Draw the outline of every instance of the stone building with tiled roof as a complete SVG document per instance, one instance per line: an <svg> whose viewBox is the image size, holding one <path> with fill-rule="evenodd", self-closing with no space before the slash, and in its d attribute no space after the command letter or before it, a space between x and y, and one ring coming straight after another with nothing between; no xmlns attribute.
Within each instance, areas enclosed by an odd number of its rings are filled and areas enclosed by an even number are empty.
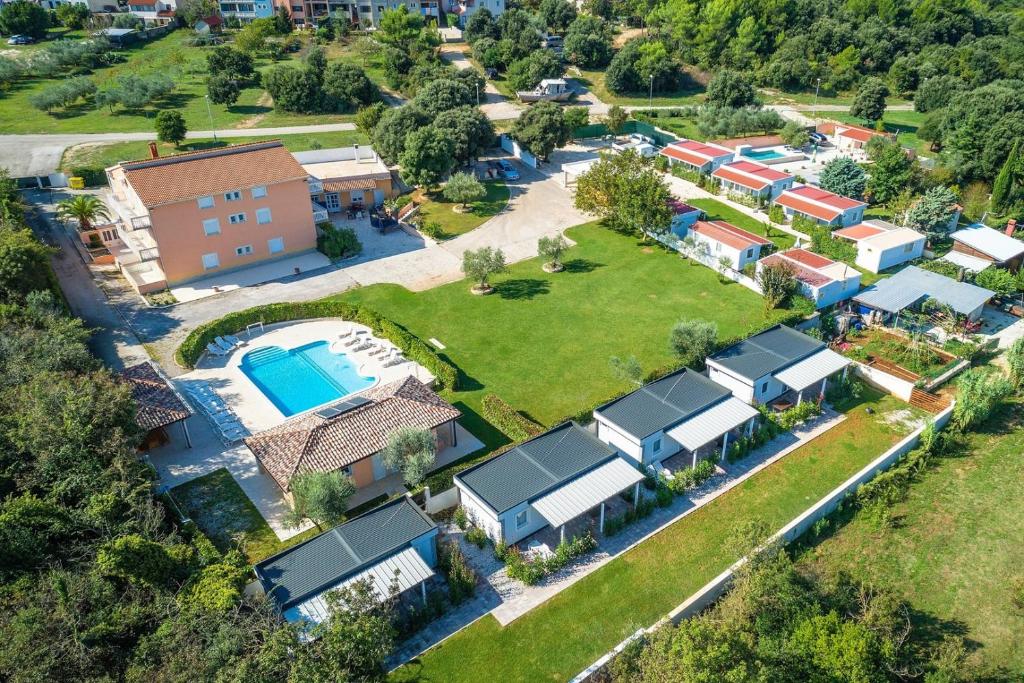
<svg viewBox="0 0 1024 683"><path fill-rule="evenodd" d="M172 424L181 423L186 442L191 446L190 439L185 421L193 414L192 410L151 362L147 361L127 368L119 374L119 378L130 386L133 398L136 404L136 423L146 434L143 444L143 448L149 445L167 442L167 437L164 430Z"/></svg>
<svg viewBox="0 0 1024 683"><path fill-rule="evenodd" d="M256 458L260 466L285 492L289 491L291 481L297 474L341 470L350 475L358 488L390 475L378 454L386 445L390 434L401 428L408 427L431 430L437 441L438 451L456 444L455 421L461 413L416 379L410 376L394 382L377 386L338 402L295 417L277 426L246 438L245 443Z"/></svg>

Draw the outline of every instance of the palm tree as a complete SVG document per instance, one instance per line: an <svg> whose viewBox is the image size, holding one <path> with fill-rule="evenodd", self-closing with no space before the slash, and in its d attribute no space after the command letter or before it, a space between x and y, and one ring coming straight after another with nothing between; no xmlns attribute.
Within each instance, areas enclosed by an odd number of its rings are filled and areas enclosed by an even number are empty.
<svg viewBox="0 0 1024 683"><path fill-rule="evenodd" d="M110 220L109 210L99 198L93 195L79 195L59 202L57 208L57 217L63 220L74 219L79 223L80 230L88 230L96 220Z"/></svg>

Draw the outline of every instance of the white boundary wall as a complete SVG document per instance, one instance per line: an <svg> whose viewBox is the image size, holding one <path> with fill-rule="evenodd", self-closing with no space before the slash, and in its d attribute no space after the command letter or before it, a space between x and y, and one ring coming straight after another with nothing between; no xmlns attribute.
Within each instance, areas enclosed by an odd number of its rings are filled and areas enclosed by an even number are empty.
<svg viewBox="0 0 1024 683"><path fill-rule="evenodd" d="M907 402L911 401L910 396L915 386L914 383L899 378L883 371L854 360L854 367L855 373L869 383L890 393Z"/></svg>
<svg viewBox="0 0 1024 683"><path fill-rule="evenodd" d="M927 425L923 425L914 431L786 525L770 538L768 544L778 541L790 542L798 538L816 523L836 510L846 497L880 473L893 465L904 455L915 448L920 441L920 437ZM749 560L745 556L727 569L670 612L666 617L650 627L639 630L571 679L569 683L584 683L619 654L630 642L645 635L670 622L676 624L705 610L721 597L732 582L735 571ZM951 405L931 420L937 429L944 429L952 414L955 405Z"/></svg>
<svg viewBox="0 0 1024 683"><path fill-rule="evenodd" d="M458 489L454 486L437 494L432 494L429 486L424 488L424 496L426 512L429 514L435 514L443 510L454 507L459 504L459 498Z"/></svg>

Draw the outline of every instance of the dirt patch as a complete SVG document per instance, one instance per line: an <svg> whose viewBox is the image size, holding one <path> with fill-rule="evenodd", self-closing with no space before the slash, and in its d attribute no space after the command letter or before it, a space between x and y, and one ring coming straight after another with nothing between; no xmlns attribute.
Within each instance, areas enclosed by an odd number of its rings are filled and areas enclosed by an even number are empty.
<svg viewBox="0 0 1024 683"><path fill-rule="evenodd" d="M904 428L909 431L912 431L922 424L923 420L908 409L901 409L887 412L879 416L880 421L885 424L891 426Z"/></svg>
<svg viewBox="0 0 1024 683"><path fill-rule="evenodd" d="M614 48L618 49L622 47L630 40L643 35L643 29L639 28L631 28L623 31L614 37L613 42Z"/></svg>
<svg viewBox="0 0 1024 683"><path fill-rule="evenodd" d="M654 249L653 248L648 246L649 247L644 247L641 249L642 253L649 254L654 253Z"/></svg>
<svg viewBox="0 0 1024 683"><path fill-rule="evenodd" d="M257 127L262 120L266 118L266 113L261 113L243 120L238 123L234 128L242 129L253 128ZM257 106L266 107L273 107L273 102L272 98L268 92L263 92L256 102Z"/></svg>

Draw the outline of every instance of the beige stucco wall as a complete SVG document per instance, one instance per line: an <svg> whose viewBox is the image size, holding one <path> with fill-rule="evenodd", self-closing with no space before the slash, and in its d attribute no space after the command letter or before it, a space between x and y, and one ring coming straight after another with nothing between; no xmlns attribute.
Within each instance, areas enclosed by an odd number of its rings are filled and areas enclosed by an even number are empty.
<svg viewBox="0 0 1024 683"><path fill-rule="evenodd" d="M229 202L220 194L214 195L214 207L202 210L195 199L150 208L152 232L159 246L160 260L169 284L174 284L316 248L316 236L307 184L304 180L295 180L267 186L266 197L255 199L240 178L241 199ZM203 221L210 218L219 218L220 234L207 236L204 231ZM218 253L219 268L204 269L202 258L206 253ZM271 255L267 240L279 237L284 239L284 251ZM270 208L271 223L257 224L256 211L261 208ZM230 224L228 216L239 213L246 213L246 223ZM244 245L252 245L252 254L237 256L234 249Z"/></svg>

